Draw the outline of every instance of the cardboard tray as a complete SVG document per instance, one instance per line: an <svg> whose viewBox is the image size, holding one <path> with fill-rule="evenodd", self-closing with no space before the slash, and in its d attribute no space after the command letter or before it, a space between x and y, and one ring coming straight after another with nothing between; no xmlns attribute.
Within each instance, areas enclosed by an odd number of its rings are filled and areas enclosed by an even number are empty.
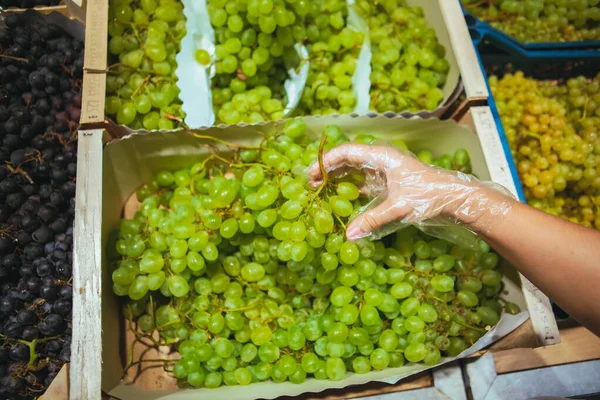
<svg viewBox="0 0 600 400"><path fill-rule="evenodd" d="M417 4L422 7L431 26L436 32L441 44L446 48L450 69L447 81L443 89L444 100L438 109L433 112L422 112L417 115L426 118L434 116L439 117L445 115L450 106L454 105L463 91L463 85L466 93L465 105L473 101L486 101L488 94L484 78L477 66L477 60L462 13L459 0L409 0L408 4ZM96 128L110 125L117 126L116 123L106 118L104 113L107 60L108 34L108 2L104 0L87 0L87 12L89 24L86 37L86 52L84 66L83 102L82 107L81 122L86 129ZM402 114L408 118L414 114Z"/></svg>
<svg viewBox="0 0 600 400"><path fill-rule="evenodd" d="M151 379L138 379L138 385L131 385L121 381L126 338L117 300L112 291L104 254L110 231L116 227L123 213L124 205L138 187L161 168L175 169L187 165L203 151L200 141L184 133L138 133L113 142L107 130L98 129L79 132L78 168L74 269L74 310L73 351L72 358L77 361L80 379L77 386L71 378L71 399L97 399L102 389L122 399L145 398L149 399L171 394L170 398L193 398L202 392L208 396L225 395L231 398L245 398L247 394L234 387L221 388L215 391L174 391L167 374L152 375ZM506 186L512 193L517 193L504 157L497 157L499 138L488 107L474 107L460 123L473 127L479 135L452 121L447 121L375 117L311 117L305 119L310 130L318 131L330 123L340 124L348 133L371 132L383 138L397 137L405 139L408 144L417 150L428 148L438 155L464 147L470 152L474 170L482 179L491 179ZM301 385L265 383L252 385L254 397L273 398L282 395L295 395L375 381L394 383L405 377L423 370L420 366L410 366L362 375L354 375L339 382L311 381ZM537 314L547 321L551 328L554 321L547 298L533 288L525 279L512 272L505 282L516 302L521 304L532 315ZM243 143L252 143L251 132L274 128L275 122L264 126L211 128L203 133ZM513 319L505 315L497 330L461 356L466 356L500 339L521 324L528 317L525 312ZM534 342L546 332L529 330L522 333L529 337L528 343ZM554 335L551 341L558 342L560 336ZM378 127L376 133L371 130L375 122ZM161 387L163 391L152 391Z"/></svg>

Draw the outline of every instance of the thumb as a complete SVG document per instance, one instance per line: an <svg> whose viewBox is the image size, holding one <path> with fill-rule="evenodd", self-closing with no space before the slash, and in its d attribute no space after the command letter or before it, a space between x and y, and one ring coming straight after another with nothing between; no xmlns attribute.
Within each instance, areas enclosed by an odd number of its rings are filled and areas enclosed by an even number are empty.
<svg viewBox="0 0 600 400"><path fill-rule="evenodd" d="M347 240L353 241L370 236L371 233L396 220L401 217L393 201L387 199L376 207L361 214L353 220L347 228L346 233Z"/></svg>

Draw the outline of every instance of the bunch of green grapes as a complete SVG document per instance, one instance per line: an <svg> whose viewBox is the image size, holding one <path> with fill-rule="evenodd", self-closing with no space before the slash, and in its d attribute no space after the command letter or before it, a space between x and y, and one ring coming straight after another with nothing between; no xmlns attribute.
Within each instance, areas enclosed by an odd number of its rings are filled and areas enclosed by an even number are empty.
<svg viewBox="0 0 600 400"><path fill-rule="evenodd" d="M304 172L309 164L322 157L322 152L349 140L338 126L326 126L321 142L310 139L303 119L294 119L256 148L241 148L232 144L229 159L214 152L188 169L158 172L156 179L136 192L142 206L131 220L122 220L116 247L119 256L112 274L114 292L127 300L127 314L147 336L160 334L160 344L173 344L181 356L171 370L182 386L215 388L224 385L243 385L263 381L302 383L308 378L340 380L349 372L361 374L411 363L438 364L443 356L456 356L475 342L500 320L501 312L519 313L518 307L499 298L502 287L502 275L497 269L499 257L482 241L478 252L469 251L409 228L375 242L364 239L353 243L345 239L345 227L352 215L367 203L358 190L364 176L357 172L340 179L326 178L318 189L309 185ZM419 157L434 164L470 169L468 153L463 150L435 161L427 151ZM373 143L373 136L360 136L357 143Z"/></svg>
<svg viewBox="0 0 600 400"><path fill-rule="evenodd" d="M358 0L355 7L368 23L372 53L371 68L371 109L380 112L395 112L428 110L434 111L443 99L442 88L446 80L450 65L445 58L445 49L438 41L435 31L429 26L422 9L417 6L407 6L403 0L386 0L375 3L365 0Z"/></svg>
<svg viewBox="0 0 600 400"><path fill-rule="evenodd" d="M552 81L538 81L525 77L523 73L506 74L501 80L492 75L490 83L524 189L525 197L532 206L585 226L600 228L600 142L597 131L600 126L600 114L597 105L600 100L600 76L590 81L582 77L568 80L564 86Z"/></svg>
<svg viewBox="0 0 600 400"><path fill-rule="evenodd" d="M174 129L177 121L181 121L183 116L175 72L176 66L176 56L180 48L180 41L185 35L186 29L182 3L178 0L111 0L109 7L109 37L108 48L111 59L111 64L107 78L105 111L110 116L116 118L116 122L134 129Z"/></svg>
<svg viewBox="0 0 600 400"><path fill-rule="evenodd" d="M321 5L315 8L316 12L307 17L305 33L307 47L309 52L310 70L297 113L299 115L308 115L331 114L335 113L346 114L352 113L357 101L353 91L353 84L352 79L356 69L356 63L365 39L364 34L347 27L348 7L344 0L323 0L316 3Z"/></svg>
<svg viewBox="0 0 600 400"><path fill-rule="evenodd" d="M215 30L216 45L215 52L215 61L216 75L212 80L212 94L217 123L236 124L243 122L254 123L270 120L283 119L287 99L284 88L284 83L288 78L288 69L298 67L301 61L294 46L303 39L303 17L312 11L311 1L285 2L281 0L208 0L208 9L211 23ZM207 51L201 50L197 54L197 60L204 65L210 62Z"/></svg>
<svg viewBox="0 0 600 400"><path fill-rule="evenodd" d="M523 1L511 0L463 0L464 7L477 17L489 23L496 28L510 35L523 42L564 42L600 39L600 9L598 0L527 0Z"/></svg>

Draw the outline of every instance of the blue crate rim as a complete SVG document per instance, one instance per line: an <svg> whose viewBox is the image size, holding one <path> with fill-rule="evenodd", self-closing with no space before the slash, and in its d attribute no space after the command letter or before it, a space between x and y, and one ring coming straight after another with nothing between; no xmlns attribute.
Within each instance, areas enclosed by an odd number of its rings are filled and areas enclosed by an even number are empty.
<svg viewBox="0 0 600 400"><path fill-rule="evenodd" d="M554 61L558 59L570 60L575 58L580 59L596 59L600 57L600 49L596 50L584 49L543 50L533 51L527 50L519 46L513 40L506 40L486 29L476 29L472 27L469 30L471 34L473 43L476 48L483 40L488 40L497 48L510 54L516 54L521 57L532 59ZM477 33L477 38L473 38L473 33Z"/></svg>

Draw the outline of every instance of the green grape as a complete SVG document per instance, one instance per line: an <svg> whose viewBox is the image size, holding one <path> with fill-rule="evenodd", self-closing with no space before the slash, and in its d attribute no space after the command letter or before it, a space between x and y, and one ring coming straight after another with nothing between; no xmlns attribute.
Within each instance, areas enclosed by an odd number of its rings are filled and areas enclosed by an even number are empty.
<svg viewBox="0 0 600 400"><path fill-rule="evenodd" d="M369 288L364 292L364 296L365 302L369 305L376 307L382 303L383 299L383 294L378 290L373 288Z"/></svg>
<svg viewBox="0 0 600 400"><path fill-rule="evenodd" d="M222 380L222 375L218 372L210 372L205 375L204 383L205 387L210 388L217 388L221 386Z"/></svg>
<svg viewBox="0 0 600 400"><path fill-rule="evenodd" d="M352 265L358 261L360 255L358 247L355 243L351 242L344 242L341 246L339 252L339 257L342 262L346 264Z"/></svg>
<svg viewBox="0 0 600 400"><path fill-rule="evenodd" d="M352 299L354 295L354 292L350 287L341 286L335 289L334 289L330 297L330 301L334 306L341 307L348 304Z"/></svg>
<svg viewBox="0 0 600 400"><path fill-rule="evenodd" d="M479 301L479 300L476 294L472 292L464 290L460 290L457 295L457 299L465 306L468 307L473 307L477 305Z"/></svg>
<svg viewBox="0 0 600 400"><path fill-rule="evenodd" d="M360 374L364 374L370 371L371 369L371 365L369 359L365 357L361 356L360 356L358 357L357 357L353 360L352 365L354 372Z"/></svg>
<svg viewBox="0 0 600 400"><path fill-rule="evenodd" d="M336 381L340 380L344 378L346 373L346 368L345 364L341 358L335 357L331 357L327 359L325 369L327 376L330 380Z"/></svg>
<svg viewBox="0 0 600 400"><path fill-rule="evenodd" d="M377 370L381 370L385 369L389 365L390 359L389 353L382 348L377 348L371 353L369 357L369 361L372 367Z"/></svg>
<svg viewBox="0 0 600 400"><path fill-rule="evenodd" d="M385 330L380 335L378 343L380 348L388 352L395 350L398 345L398 338L396 333L392 330Z"/></svg>
<svg viewBox="0 0 600 400"><path fill-rule="evenodd" d="M284 355L279 359L278 366L280 370L284 375L289 376L295 373L297 368L298 368L296 360L292 357L288 355Z"/></svg>
<svg viewBox="0 0 600 400"><path fill-rule="evenodd" d="M427 353L426 346L422 343L412 343L407 346L404 352L404 356L408 361L413 362L418 362L422 361L425 357Z"/></svg>
<svg viewBox="0 0 600 400"><path fill-rule="evenodd" d="M453 290L454 282L452 278L447 275L435 275L431 280L431 284L432 288L433 288L439 292L445 293Z"/></svg>
<svg viewBox="0 0 600 400"><path fill-rule="evenodd" d="M403 299L409 297L413 290L413 288L409 283L405 282L402 282L394 284L390 290L390 294L394 297L398 299Z"/></svg>
<svg viewBox="0 0 600 400"><path fill-rule="evenodd" d="M379 314L377 310L374 306L368 304L363 306L360 312L360 316L361 320L364 325L374 325L381 322Z"/></svg>

